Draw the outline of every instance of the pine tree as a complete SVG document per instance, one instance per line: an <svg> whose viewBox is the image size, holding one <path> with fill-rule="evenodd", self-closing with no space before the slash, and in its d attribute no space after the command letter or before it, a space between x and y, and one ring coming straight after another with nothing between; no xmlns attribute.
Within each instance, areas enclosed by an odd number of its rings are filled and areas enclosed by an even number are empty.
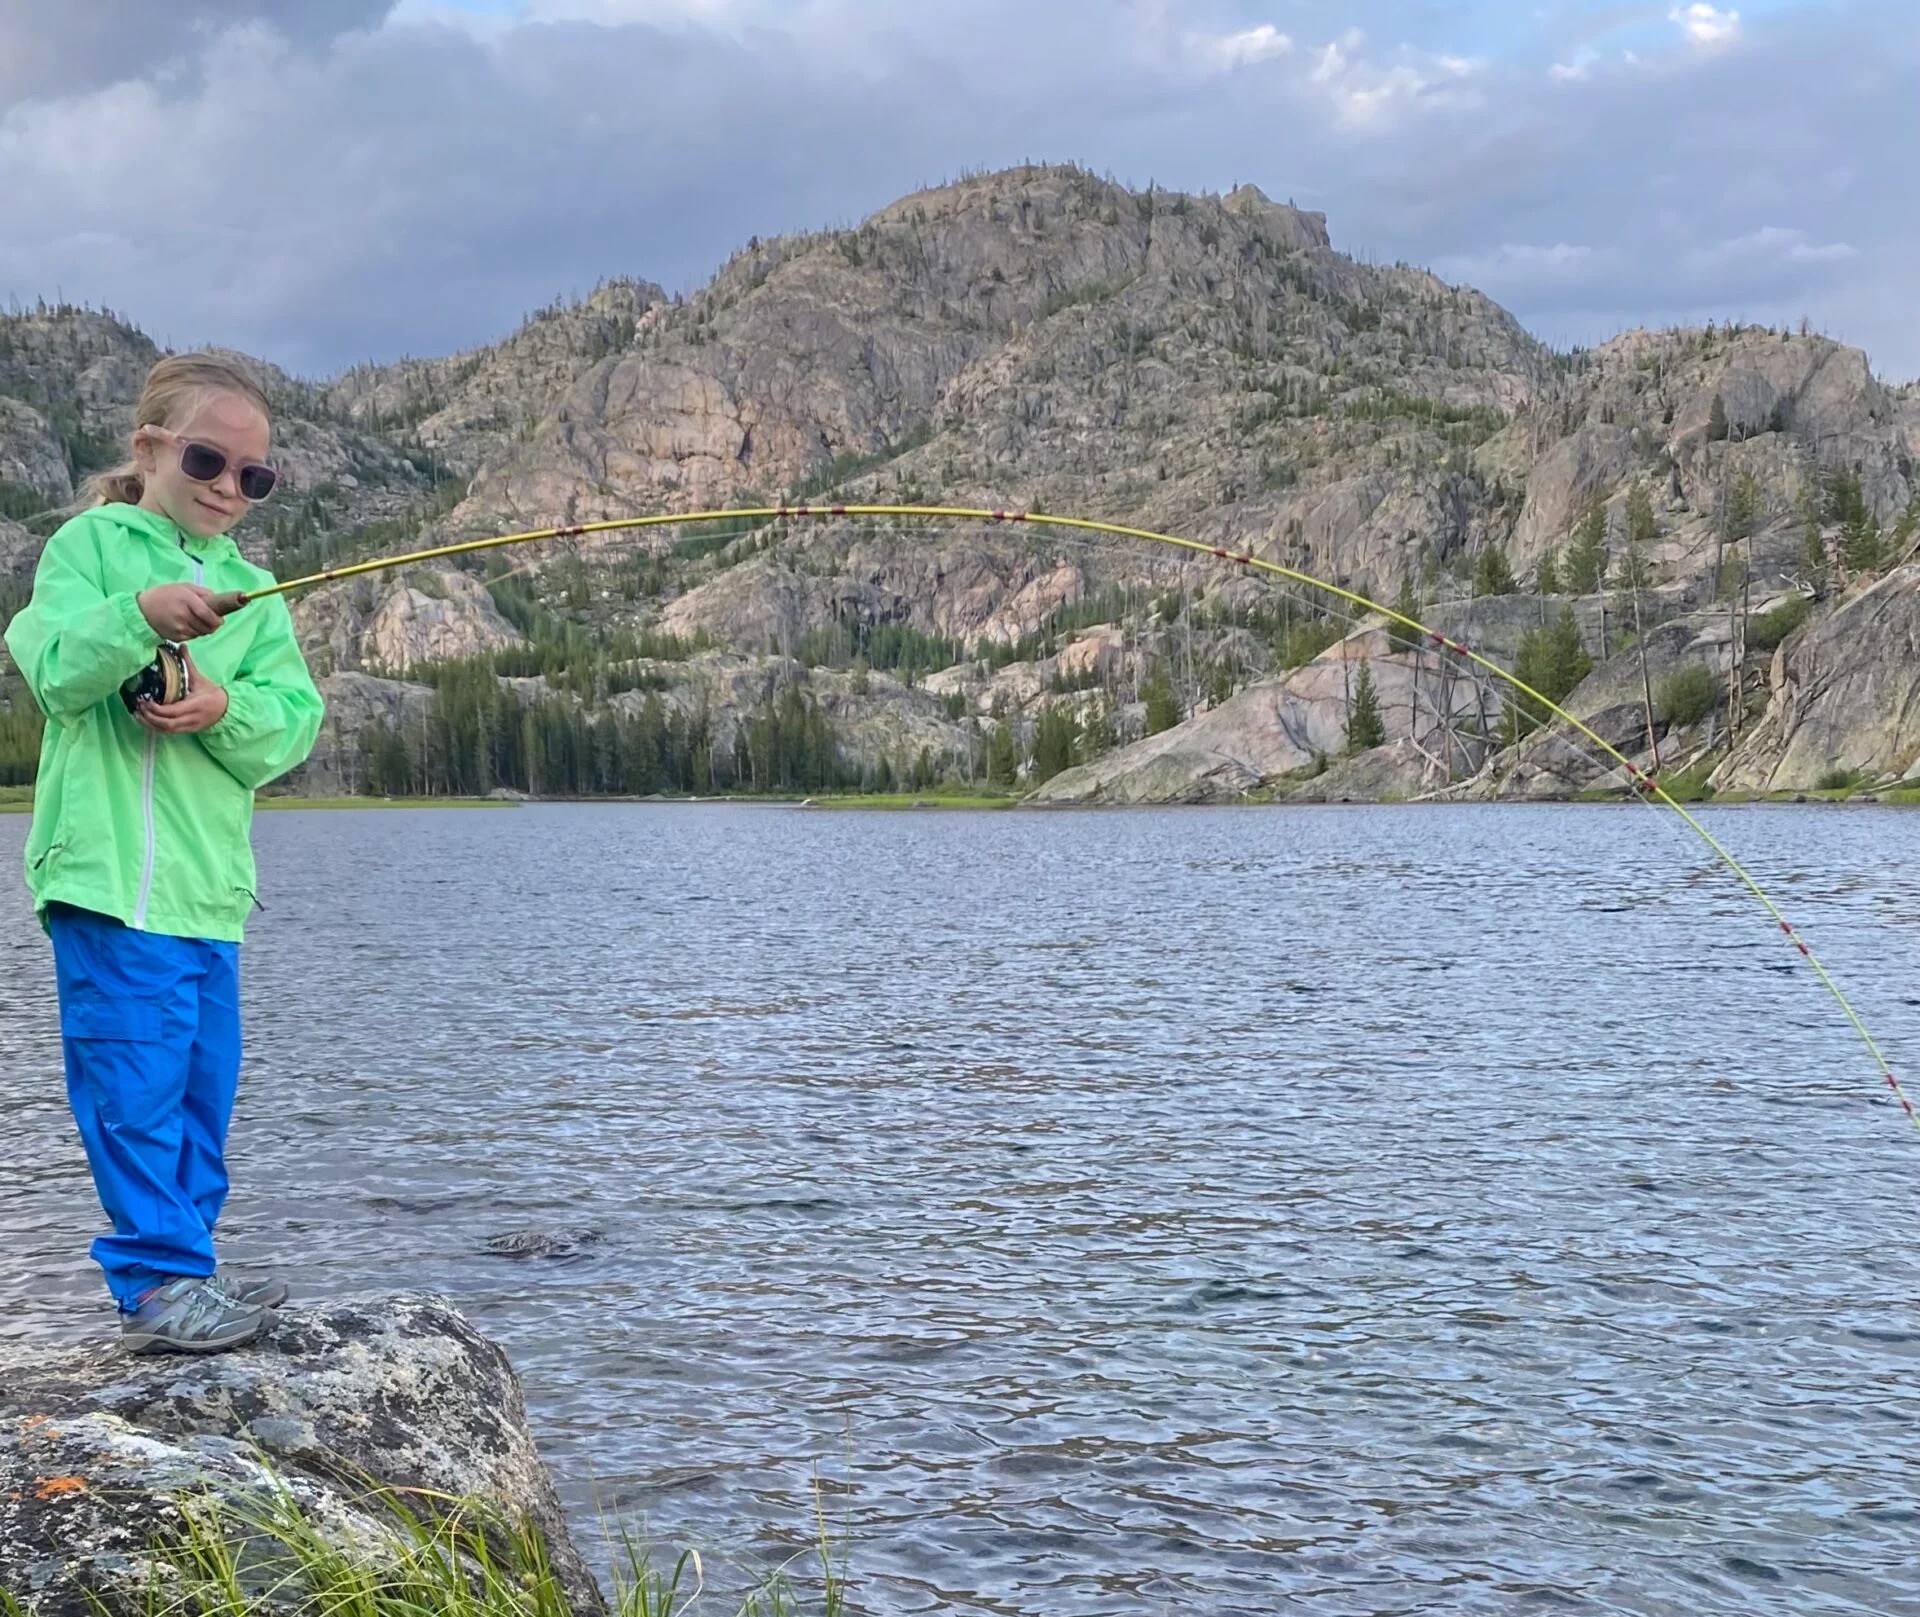
<svg viewBox="0 0 1920 1617"><path fill-rule="evenodd" d="M1557 703L1573 691L1592 671L1592 660L1586 650L1577 617L1572 606L1565 603L1550 632L1549 686L1542 687L1543 692Z"/></svg>
<svg viewBox="0 0 1920 1617"><path fill-rule="evenodd" d="M1858 475L1846 466L1831 468L1824 481L1827 521L1843 527L1859 522L1869 514Z"/></svg>
<svg viewBox="0 0 1920 1617"><path fill-rule="evenodd" d="M1032 777L1035 784L1043 783L1072 766L1079 727L1065 705L1050 706L1041 713L1035 728L1032 764Z"/></svg>
<svg viewBox="0 0 1920 1617"><path fill-rule="evenodd" d="M1418 622L1423 607L1414 590L1411 573L1403 577L1398 595L1394 603L1394 609L1403 618ZM1419 632L1396 622L1389 630L1389 641L1391 649L1397 652L1408 652L1418 650L1422 639Z"/></svg>
<svg viewBox="0 0 1920 1617"><path fill-rule="evenodd" d="M1536 589L1541 596L1560 594L1562 583L1556 551L1550 547L1542 556L1537 568Z"/></svg>
<svg viewBox="0 0 1920 1617"><path fill-rule="evenodd" d="M1842 559L1848 571L1855 574L1873 574L1881 570L1885 561L1883 538L1878 522L1862 508L1844 527L1842 539Z"/></svg>
<svg viewBox="0 0 1920 1617"><path fill-rule="evenodd" d="M1614 575L1613 585L1623 593L1637 591L1651 582L1645 547L1658 533L1648 492L1644 484L1636 484L1629 493L1626 509L1626 542Z"/></svg>
<svg viewBox="0 0 1920 1617"><path fill-rule="evenodd" d="M1551 626L1524 634L1515 658L1514 676L1551 703L1561 703L1592 670L1592 661L1584 646L1578 620L1571 603L1565 603ZM1504 743L1510 746L1549 719L1549 709L1525 693L1516 693L1505 714Z"/></svg>
<svg viewBox="0 0 1920 1617"><path fill-rule="evenodd" d="M1724 397L1716 391L1712 399L1707 430L1708 442L1725 441L1731 435Z"/></svg>
<svg viewBox="0 0 1920 1617"><path fill-rule="evenodd" d="M1117 740L1111 705L1103 694L1096 698L1090 706L1080 732L1077 756L1078 762L1089 762L1114 746Z"/></svg>
<svg viewBox="0 0 1920 1617"><path fill-rule="evenodd" d="M1910 544L1920 529L1920 484L1916 484L1911 494L1907 505L1896 525L1892 538L1893 555L1891 559L1896 562L1903 560Z"/></svg>
<svg viewBox="0 0 1920 1617"><path fill-rule="evenodd" d="M1164 666L1157 666L1140 690L1145 704L1145 734L1150 736L1175 727L1182 722L1183 715L1179 698L1173 689Z"/></svg>
<svg viewBox="0 0 1920 1617"><path fill-rule="evenodd" d="M1758 485L1751 471L1743 470L1735 480L1728 495L1724 519L1724 534L1727 539L1737 541L1750 537L1757 526L1760 502L1760 494Z"/></svg>
<svg viewBox="0 0 1920 1617"><path fill-rule="evenodd" d="M1802 537L1802 565L1817 595L1824 595L1830 581L1830 559L1823 527L1817 512L1809 503L1801 511Z"/></svg>
<svg viewBox="0 0 1920 1617"><path fill-rule="evenodd" d="M1607 513L1603 503L1595 498L1585 509L1567 554L1566 582L1569 589L1576 594L1590 594L1599 590L1605 577L1608 559L1607 540Z"/></svg>
<svg viewBox="0 0 1920 1617"><path fill-rule="evenodd" d="M1551 681L1549 644L1547 630L1533 629L1523 634L1515 655L1512 673L1517 683L1549 695L1546 687ZM1525 691L1515 689L1508 698L1502 721L1501 744L1511 747L1541 725L1547 717L1547 710Z"/></svg>
<svg viewBox="0 0 1920 1617"><path fill-rule="evenodd" d="M382 718L376 721L370 732L362 735L362 746L365 757L363 780L364 789L370 796L403 796L410 792L412 781L412 761L403 736Z"/></svg>
<svg viewBox="0 0 1920 1617"><path fill-rule="evenodd" d="M1474 576L1474 595L1479 596L1494 596L1512 594L1515 588L1514 578L1503 547L1490 542L1479 553Z"/></svg>
<svg viewBox="0 0 1920 1617"><path fill-rule="evenodd" d="M1629 493L1627 505L1627 539L1618 581L1630 609L1642 687L1644 713L1648 743L1654 774L1658 773L1660 766L1653 693L1645 632L1641 611L1641 592L1651 582L1643 547L1657 535L1657 527L1646 485L1638 482Z"/></svg>
<svg viewBox="0 0 1920 1617"><path fill-rule="evenodd" d="M1636 483L1629 493L1626 509L1627 542L1630 547L1649 545L1657 536L1657 525L1647 487L1644 483Z"/></svg>
<svg viewBox="0 0 1920 1617"><path fill-rule="evenodd" d="M1019 758L1017 745L1008 726L1003 722L996 726L989 741L987 751L987 776L990 786L1012 787L1017 774Z"/></svg>
<svg viewBox="0 0 1920 1617"><path fill-rule="evenodd" d="M1386 738L1385 725L1370 669L1370 663L1362 658L1352 693L1352 702L1347 725L1348 752L1357 753L1382 745Z"/></svg>
<svg viewBox="0 0 1920 1617"><path fill-rule="evenodd" d="M1749 581L1747 563L1743 556L1737 553L1722 563L1716 597L1731 603L1740 600L1744 594Z"/></svg>

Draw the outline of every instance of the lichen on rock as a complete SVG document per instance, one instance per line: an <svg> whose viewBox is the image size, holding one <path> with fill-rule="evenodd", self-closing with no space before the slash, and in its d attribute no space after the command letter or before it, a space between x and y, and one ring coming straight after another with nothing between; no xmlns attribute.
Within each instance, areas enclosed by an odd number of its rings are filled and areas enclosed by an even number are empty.
<svg viewBox="0 0 1920 1617"><path fill-rule="evenodd" d="M601 1593L569 1535L554 1487L528 1430L521 1387L504 1354L445 1300L421 1293L282 1311L255 1347L201 1359L126 1357L111 1345L59 1351L7 1350L0 1373L0 1586L38 1617L96 1617L95 1599L113 1610L143 1610L159 1538L183 1528L183 1506L205 1495L260 1502L284 1487L310 1521L347 1539L370 1542L383 1530L364 1502L373 1489L400 1493L429 1510L435 1497L475 1500L540 1530L576 1612L603 1610Z"/></svg>

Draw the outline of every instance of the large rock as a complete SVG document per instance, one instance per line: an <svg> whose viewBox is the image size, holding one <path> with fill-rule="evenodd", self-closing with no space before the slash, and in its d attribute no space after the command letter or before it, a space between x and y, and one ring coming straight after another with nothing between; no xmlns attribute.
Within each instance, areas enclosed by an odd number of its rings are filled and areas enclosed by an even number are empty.
<svg viewBox="0 0 1920 1617"><path fill-rule="evenodd" d="M1609 496L1634 464L1631 433L1620 426L1597 423L1583 426L1551 447L1536 461L1528 478L1525 501L1515 535L1511 561L1517 566L1532 565L1545 550L1562 543L1589 502Z"/></svg>
<svg viewBox="0 0 1920 1617"><path fill-rule="evenodd" d="M441 1298L411 1294L280 1313L259 1346L205 1359L132 1359L110 1345L62 1351L5 1350L0 1377L0 1586L40 1617L96 1617L95 1597L111 1611L144 1611L154 1538L180 1527L179 1501L204 1492L262 1499L270 1482L262 1459L290 1484L309 1517L333 1530L364 1536L371 1524L361 1504L368 1484L482 1499L543 1531L577 1611L599 1611L602 1597L568 1533L557 1496L527 1427L521 1388L504 1354Z"/></svg>
<svg viewBox="0 0 1920 1617"><path fill-rule="evenodd" d="M535 313L506 341L446 358L408 359L386 366L357 366L326 388L328 403L365 427L412 430L418 440L450 465L469 471L521 430L543 417L585 366L630 347L666 301L665 291L651 283L616 278L575 304L557 303Z"/></svg>
<svg viewBox="0 0 1920 1617"><path fill-rule="evenodd" d="M44 541L20 525L5 518L0 518L0 581L10 578L29 579L36 566Z"/></svg>
<svg viewBox="0 0 1920 1617"><path fill-rule="evenodd" d="M1549 358L1501 309L1419 271L1364 266L1331 250L1323 217L1269 201L1250 186L1224 198L1135 193L1078 169L1045 167L987 175L907 196L849 231L752 242L687 304L649 311L629 349L584 366L563 395L522 387L542 419L483 461L458 521L476 527L600 517L663 505L695 507L785 491L827 472L941 489L996 491L989 504L1045 502L1192 526L1194 512L1249 499L1311 437L1302 401L1323 365L1403 367L1405 391L1499 414L1534 392ZM1253 499L1243 530L1263 528L1275 502ZM1404 418L1427 445L1405 465L1431 460L1432 432ZM1385 491L1369 491L1358 519L1385 503ZM1257 357L1262 388L1252 387L1246 360Z"/></svg>
<svg viewBox="0 0 1920 1617"><path fill-rule="evenodd" d="M354 672L321 675L316 681L326 712L314 749L303 766L274 789L312 796L353 796L361 790L365 769L363 741L380 726L408 737L416 737L425 726L433 704L433 688Z"/></svg>
<svg viewBox="0 0 1920 1617"><path fill-rule="evenodd" d="M294 609L296 626L309 657L319 671L367 670L392 677L423 663L471 658L525 643L516 629L500 614L484 584L470 574L451 568L419 568L402 575L378 575L323 587L298 599Z"/></svg>
<svg viewBox="0 0 1920 1617"><path fill-rule="evenodd" d="M1645 489L1656 532L1646 551L1655 586L1693 608L1717 598L1728 568L1728 507L1752 485L1755 532L1737 559L1769 595L1805 582L1809 517L1835 542L1845 513L1830 483L1844 467L1884 531L1920 520L1920 388L1884 385L1861 352L1812 335L1740 326L1630 332L1593 350L1554 355L1480 294L1411 267L1366 264L1334 250L1325 220L1243 187L1224 197L1130 190L1072 167L1022 167L905 196L852 228L751 241L687 297L622 280L539 312L508 340L460 355L359 369L322 389L254 363L275 401L275 442L288 487L240 531L247 552L282 567L512 528L738 503L902 503L1072 513L1251 553L1386 601L1411 586L1428 617L1455 609L1483 549L1498 544L1525 579L1595 500L1606 507L1616 565L1631 491ZM712 553L666 528L514 552L531 592L595 637L667 627L778 671L809 637L856 619L961 641L1016 644L1067 619L1105 617L1135 654L1110 669L1116 713L1137 707L1144 660L1177 654L1196 687L1211 670L1274 680L1286 656L1271 578L1231 599L1213 560L1113 534L879 519L823 526L770 521L747 542ZM0 318L0 476L45 486L113 455L153 343L109 315L42 309ZM315 668L383 673L512 643L471 580L419 578L315 594L298 616ZM965 659L942 680L957 709L1029 727L1080 673L1025 651L1018 675ZM563 556L578 574L538 577Z"/></svg>
<svg viewBox="0 0 1920 1617"><path fill-rule="evenodd" d="M910 626L970 651L981 642L1016 643L1062 608L1097 590L1096 560L1049 555L1047 545L978 529L943 530L924 525L885 535L826 530L812 532L791 562L762 555L731 565L667 605L659 626L667 633L689 639L704 637L729 648L788 655L807 631L838 623Z"/></svg>
<svg viewBox="0 0 1920 1617"><path fill-rule="evenodd" d="M1432 757L1404 737L1331 764L1325 772L1287 788L1280 795L1284 800L1305 803L1390 802L1430 795L1443 783Z"/></svg>
<svg viewBox="0 0 1920 1617"><path fill-rule="evenodd" d="M1391 635L1376 619L1281 679L1259 682L1174 727L1060 774L1037 789L1032 800L1044 804L1128 804L1230 801L1275 786L1295 795L1408 796L1475 775L1485 751L1472 735L1495 730L1505 699L1500 682L1424 645L1416 653L1394 649ZM1523 634L1542 626L1559 605L1533 596L1509 595L1453 604L1427 614L1434 629L1471 646L1503 667L1510 666ZM1328 786L1307 775L1344 753L1353 693L1362 661L1368 664L1391 752L1364 769L1342 769ZM1598 602L1581 602L1575 611L1597 641ZM1649 615L1663 612L1659 603L1648 603Z"/></svg>
<svg viewBox="0 0 1920 1617"><path fill-rule="evenodd" d="M1472 711L1470 685L1444 679L1431 661L1393 652L1383 628L1360 630L1282 680L1260 682L1182 724L1055 776L1036 790L1032 801L1043 804L1138 804L1230 801L1321 766L1344 750L1351 697L1362 660L1368 664L1390 739L1414 737L1429 744L1437 761L1444 752L1442 703L1459 719Z"/></svg>
<svg viewBox="0 0 1920 1617"><path fill-rule="evenodd" d="M1731 658L1732 630L1724 611L1668 617L1647 614L1644 668L1639 644L1630 645L1602 663L1562 703L1565 709L1640 770L1654 771L1654 745L1659 745L1659 771L1668 773L1689 763L1724 719L1718 712L1693 730L1673 731L1658 715L1658 700L1663 683L1687 664L1706 668L1724 689ZM1487 785L1498 796L1558 799L1589 789L1627 789L1629 782L1623 768L1589 739L1561 724L1538 731L1500 762L1500 777ZM1656 709L1651 740L1648 733L1647 691L1655 692Z"/></svg>
<svg viewBox="0 0 1920 1617"><path fill-rule="evenodd" d="M1833 770L1854 771L1870 782L1920 776L1920 564L1902 567L1820 615L1779 649L1772 664L1769 705L1762 719L1711 779L1716 789L1807 790Z"/></svg>
<svg viewBox="0 0 1920 1617"><path fill-rule="evenodd" d="M40 495L49 508L66 504L73 497L73 485L61 442L43 415L20 401L0 396L0 480Z"/></svg>

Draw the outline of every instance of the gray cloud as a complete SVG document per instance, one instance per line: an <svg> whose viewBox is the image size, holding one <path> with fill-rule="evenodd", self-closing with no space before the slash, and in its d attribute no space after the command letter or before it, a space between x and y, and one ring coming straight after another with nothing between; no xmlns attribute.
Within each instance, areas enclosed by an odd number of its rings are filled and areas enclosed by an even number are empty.
<svg viewBox="0 0 1920 1617"><path fill-rule="evenodd" d="M392 10L395 0L93 0L76 4L53 0L0 0L0 110L23 99L55 97L109 86L135 73L161 74L197 60L212 36L241 23L263 23L300 42L323 42L346 30L376 24Z"/></svg>
<svg viewBox="0 0 1920 1617"><path fill-rule="evenodd" d="M298 7L300 34L271 25L274 6L202 3L186 12L204 26L180 66L131 78L104 69L0 116L0 187L16 229L0 240L0 293L73 295L111 304L166 338L235 342L304 369L468 345L508 330L527 309L616 273L692 286L749 236L853 220L905 191L971 167L1070 157L1129 181L1218 189L1246 179L1328 211L1337 244L1474 281L1551 339L1589 342L1635 322L1694 319L1814 320L1867 347L1886 373L1920 373L1920 342L1909 306L1920 227L1904 139L1920 52L1897 0L1750 25L1729 46L1695 48L1661 8L1622 7L1607 23L1656 26L1659 48L1637 64L1594 55L1573 78L1549 69L1603 36L1570 7L1550 16L1535 59L1476 60L1467 30L1485 7L1197 4L955 0L939 7L819 0L778 12L770 0L541 0L552 21L480 28L435 21L425 0L368 29L387 8L370 0ZM23 0L0 0L0 37L8 38ZM204 195L177 188L179 174L210 176Z"/></svg>

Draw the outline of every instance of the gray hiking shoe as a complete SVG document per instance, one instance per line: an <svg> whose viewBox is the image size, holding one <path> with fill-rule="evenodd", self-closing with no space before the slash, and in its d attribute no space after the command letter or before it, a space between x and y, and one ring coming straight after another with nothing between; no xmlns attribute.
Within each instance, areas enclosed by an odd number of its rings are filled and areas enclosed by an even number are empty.
<svg viewBox="0 0 1920 1617"><path fill-rule="evenodd" d="M269 1276L246 1276L221 1267L207 1282L218 1289L228 1300L242 1306L278 1309L290 1299L290 1289L284 1282Z"/></svg>
<svg viewBox="0 0 1920 1617"><path fill-rule="evenodd" d="M182 1277L152 1292L133 1313L123 1316L121 1327L122 1348L130 1354L186 1353L191 1354L217 1353L243 1345L258 1336L266 1321L265 1308L237 1303L216 1286L199 1277Z"/></svg>

